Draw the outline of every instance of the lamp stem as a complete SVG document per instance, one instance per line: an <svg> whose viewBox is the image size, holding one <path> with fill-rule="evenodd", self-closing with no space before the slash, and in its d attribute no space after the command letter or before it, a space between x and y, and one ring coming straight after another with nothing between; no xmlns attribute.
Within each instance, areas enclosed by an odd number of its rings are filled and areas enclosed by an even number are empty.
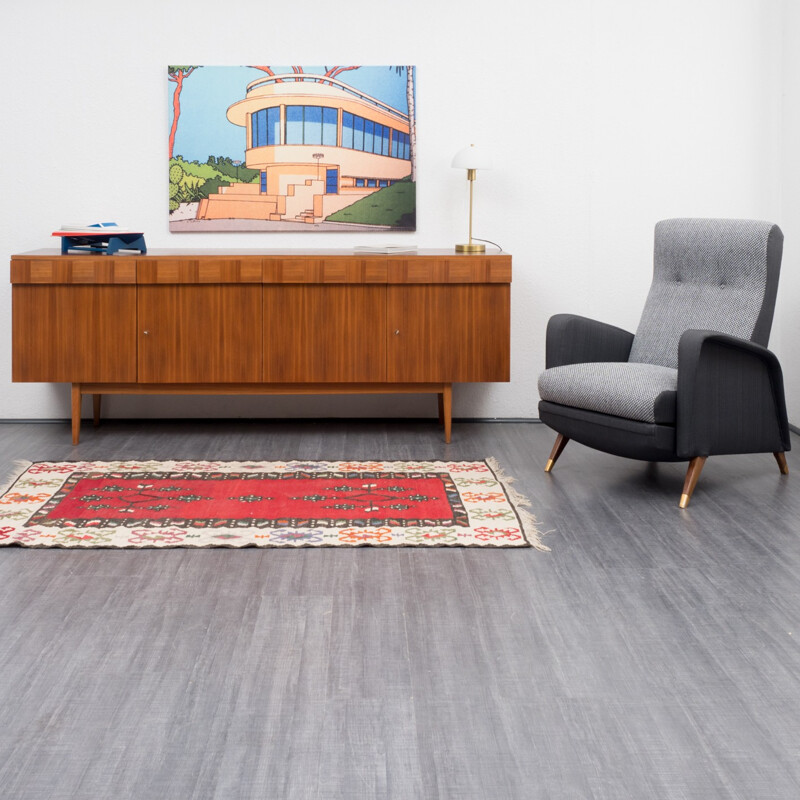
<svg viewBox="0 0 800 800"><path fill-rule="evenodd" d="M469 182L469 244L456 244L456 252L469 253L481 253L485 252L485 245L481 244L473 244L472 233L473 203L473 187L476 175L476 169L467 169L467 178Z"/></svg>
<svg viewBox="0 0 800 800"><path fill-rule="evenodd" d="M469 245L473 245L472 238L473 203L473 191L475 176L475 170L468 170L469 192Z"/></svg>

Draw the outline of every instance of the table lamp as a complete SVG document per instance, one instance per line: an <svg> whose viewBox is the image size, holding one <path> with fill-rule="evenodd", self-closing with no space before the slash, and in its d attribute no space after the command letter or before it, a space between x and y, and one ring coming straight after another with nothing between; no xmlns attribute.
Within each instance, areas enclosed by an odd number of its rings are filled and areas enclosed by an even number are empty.
<svg viewBox="0 0 800 800"><path fill-rule="evenodd" d="M471 145L462 149L454 156L451 166L455 168L466 169L469 183L469 243L455 245L456 252L465 253L485 253L485 245L473 243L472 234L473 199L473 186L477 169L492 169L492 161L491 156L480 148Z"/></svg>

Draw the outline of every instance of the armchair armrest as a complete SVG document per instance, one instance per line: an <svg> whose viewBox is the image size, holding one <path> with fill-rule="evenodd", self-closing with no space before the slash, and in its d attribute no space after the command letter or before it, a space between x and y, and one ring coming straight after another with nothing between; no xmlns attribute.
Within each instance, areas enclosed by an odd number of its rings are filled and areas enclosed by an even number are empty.
<svg viewBox="0 0 800 800"><path fill-rule="evenodd" d="M705 330L688 330L680 337L678 365L676 452L682 458L731 453L764 452L782 452L791 450L781 367L776 356L766 348L751 341L718 332Z"/></svg>
<svg viewBox="0 0 800 800"><path fill-rule="evenodd" d="M578 363L627 361L634 338L633 334L620 328L581 316L569 314L559 314L552 316L548 322L546 336L546 368Z"/></svg>

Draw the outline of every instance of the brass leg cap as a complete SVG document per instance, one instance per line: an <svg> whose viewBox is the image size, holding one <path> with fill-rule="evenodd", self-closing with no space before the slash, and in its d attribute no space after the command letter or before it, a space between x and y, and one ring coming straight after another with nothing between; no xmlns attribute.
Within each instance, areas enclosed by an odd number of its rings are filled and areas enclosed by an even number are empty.
<svg viewBox="0 0 800 800"><path fill-rule="evenodd" d="M684 493L681 496L679 507L684 510L689 505L690 499L690 495Z"/></svg>
<svg viewBox="0 0 800 800"><path fill-rule="evenodd" d="M555 463L553 459L548 459L547 463L545 467L545 473L550 473Z"/></svg>

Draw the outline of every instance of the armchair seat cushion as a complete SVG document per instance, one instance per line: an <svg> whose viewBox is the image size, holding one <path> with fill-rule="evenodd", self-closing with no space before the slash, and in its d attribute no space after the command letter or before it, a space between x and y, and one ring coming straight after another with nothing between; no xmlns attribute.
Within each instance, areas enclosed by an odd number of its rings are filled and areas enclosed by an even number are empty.
<svg viewBox="0 0 800 800"><path fill-rule="evenodd" d="M675 424L676 416L677 369L652 364L625 362L594 362L565 365L551 368L541 373L538 383L539 393L542 400L562 405L648 423Z"/></svg>

